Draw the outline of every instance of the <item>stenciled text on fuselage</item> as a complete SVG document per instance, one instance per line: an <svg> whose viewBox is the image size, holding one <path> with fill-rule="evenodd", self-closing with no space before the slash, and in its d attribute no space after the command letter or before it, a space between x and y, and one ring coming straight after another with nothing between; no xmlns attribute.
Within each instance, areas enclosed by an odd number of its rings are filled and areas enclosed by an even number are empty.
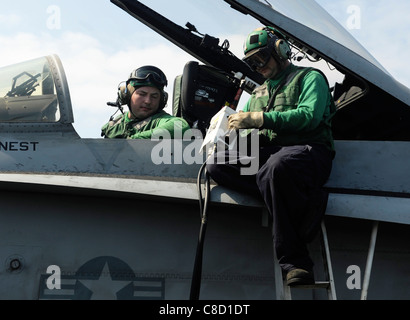
<svg viewBox="0 0 410 320"><path fill-rule="evenodd" d="M9 152L28 151L37 151L37 148L39 144L39 142L35 142L19 141L21 142L15 141L0 141L0 152L3 151Z"/></svg>

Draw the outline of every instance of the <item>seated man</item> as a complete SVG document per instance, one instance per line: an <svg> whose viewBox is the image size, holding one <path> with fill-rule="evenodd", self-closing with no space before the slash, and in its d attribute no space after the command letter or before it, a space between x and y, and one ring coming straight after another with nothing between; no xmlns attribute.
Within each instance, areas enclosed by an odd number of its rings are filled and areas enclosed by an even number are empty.
<svg viewBox="0 0 410 320"><path fill-rule="evenodd" d="M261 195L272 218L274 247L281 267L286 273L287 285L314 284L313 263L309 255L307 245L315 236L319 230L321 221L325 212L328 193L322 188L330 174L335 153L331 127L331 119L335 112L335 107L327 81L321 71L311 68L297 67L290 62L291 49L283 35L272 27L264 27L256 30L249 34L245 44L245 62L267 80L263 85L255 89L244 108L244 112L237 113L229 117L229 127L234 130L247 129L257 129L260 137L259 158L259 170L252 175L241 175L240 154L233 150L218 152L213 162L206 165L210 176L219 184L247 192Z"/></svg>
<svg viewBox="0 0 410 320"><path fill-rule="evenodd" d="M175 138L175 132L180 132L182 137L183 133L190 128L188 123L182 118L172 116L163 110L166 105L168 96L164 89L168 82L166 76L159 68L152 66L144 66L137 69L132 72L124 87L119 89L119 99L121 104L127 104L130 111L105 124L102 128L102 136L107 138L146 139L165 137Z"/></svg>

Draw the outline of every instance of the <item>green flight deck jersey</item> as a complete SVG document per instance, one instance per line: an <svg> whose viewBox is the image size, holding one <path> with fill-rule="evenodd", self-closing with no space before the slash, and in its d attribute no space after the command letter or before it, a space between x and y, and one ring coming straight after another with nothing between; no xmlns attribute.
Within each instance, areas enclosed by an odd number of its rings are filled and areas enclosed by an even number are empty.
<svg viewBox="0 0 410 320"><path fill-rule="evenodd" d="M191 128L189 125L184 119L170 115L162 110L157 113L141 121L134 119L130 119L128 116L128 111L125 115L121 115L114 120L109 122L102 127L102 135L111 139L119 138L128 139L147 139L165 137L175 138L175 133L181 133L181 139L183 136L184 132Z"/></svg>
<svg viewBox="0 0 410 320"><path fill-rule="evenodd" d="M261 143L287 146L292 145L313 143L326 145L332 151L334 151L334 143L331 128L331 119L336 111L335 105L331 95L328 83L325 77L321 71L311 68L299 67L292 64L273 79L268 79L259 87L254 90L249 100L243 109L244 113L248 111L253 112L264 111L264 123L259 132L261 139Z"/></svg>

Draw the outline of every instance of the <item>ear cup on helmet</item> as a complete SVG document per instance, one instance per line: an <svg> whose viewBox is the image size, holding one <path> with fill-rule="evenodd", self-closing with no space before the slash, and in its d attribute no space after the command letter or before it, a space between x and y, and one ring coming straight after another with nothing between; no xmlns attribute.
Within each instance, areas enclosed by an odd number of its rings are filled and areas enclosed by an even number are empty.
<svg viewBox="0 0 410 320"><path fill-rule="evenodd" d="M160 104L160 109L163 109L167 104L169 95L168 94L166 91L162 91L163 96L163 100L161 106Z"/></svg>
<svg viewBox="0 0 410 320"><path fill-rule="evenodd" d="M268 41L273 43L273 49L276 53L276 57L283 61L283 60L287 60L290 59L291 55L291 49L287 41L285 40L284 35L274 28L269 26L262 29L266 31L270 39L271 40Z"/></svg>
<svg viewBox="0 0 410 320"><path fill-rule="evenodd" d="M121 105L125 105L129 103L131 95L130 93L130 89L134 90L133 89L135 88L130 87L126 82L122 82L118 87L118 101Z"/></svg>
<svg viewBox="0 0 410 320"><path fill-rule="evenodd" d="M289 59L291 54L291 50L287 42L283 39L278 39L275 43L275 50L280 59L285 60Z"/></svg>

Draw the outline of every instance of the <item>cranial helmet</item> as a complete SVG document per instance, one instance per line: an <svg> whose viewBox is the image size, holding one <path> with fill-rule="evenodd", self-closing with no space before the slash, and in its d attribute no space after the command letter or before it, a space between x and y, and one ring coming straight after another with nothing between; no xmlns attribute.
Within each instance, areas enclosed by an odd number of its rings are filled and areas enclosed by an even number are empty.
<svg viewBox="0 0 410 320"><path fill-rule="evenodd" d="M120 86L118 92L120 103L129 105L131 97L137 88L147 86L155 87L159 89L161 93L161 100L160 109L162 109L166 106L168 98L168 94L164 91L164 87L167 86L168 82L166 77L164 73L158 68L154 66L147 65L134 70L131 73L128 80L125 83L125 85Z"/></svg>
<svg viewBox="0 0 410 320"><path fill-rule="evenodd" d="M290 47L284 36L277 30L269 26L267 27L258 28L249 34L244 44L244 52L245 56L242 60L246 63L254 70L257 68L263 68L268 63L271 56L272 56L279 62L281 62L290 59L291 53Z"/></svg>

